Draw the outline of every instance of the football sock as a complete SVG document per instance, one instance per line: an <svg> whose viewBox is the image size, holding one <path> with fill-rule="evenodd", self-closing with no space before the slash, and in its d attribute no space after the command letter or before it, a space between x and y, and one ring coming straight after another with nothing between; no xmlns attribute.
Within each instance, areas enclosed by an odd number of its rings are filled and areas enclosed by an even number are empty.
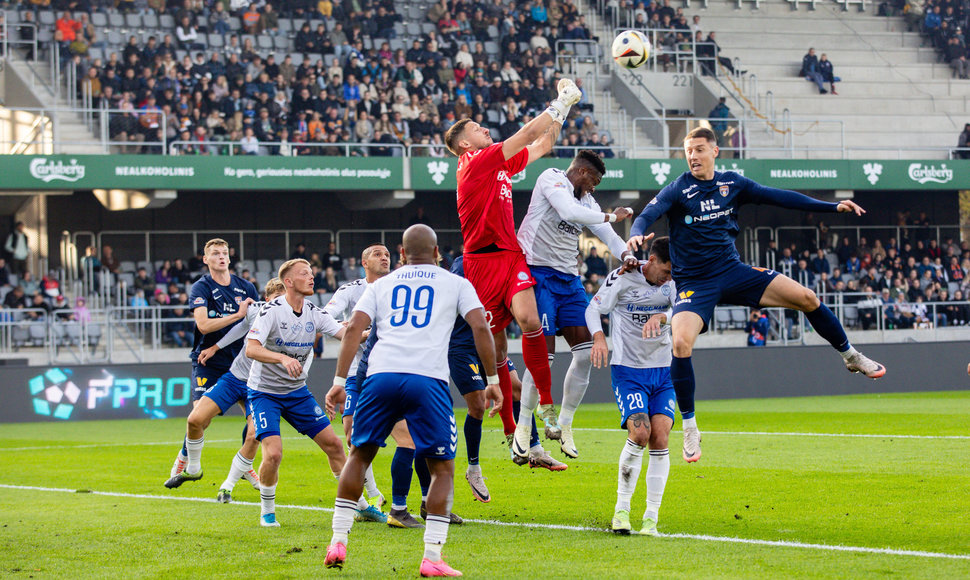
<svg viewBox="0 0 970 580"><path fill-rule="evenodd" d="M527 424L533 415L538 403L539 394L531 371L527 369L522 376L522 382L519 405L518 409L514 409L516 418L516 425Z"/></svg>
<svg viewBox="0 0 970 580"><path fill-rule="evenodd" d="M245 444L247 435L248 433L248 420L244 425L242 432L242 444Z"/></svg>
<svg viewBox="0 0 970 580"><path fill-rule="evenodd" d="M392 509L405 509L413 472L412 467L415 451L413 449L398 447L393 455L391 466L392 490Z"/></svg>
<svg viewBox="0 0 970 580"><path fill-rule="evenodd" d="M482 434L482 419L477 419L467 414L463 425L468 461L469 466L479 465L479 457Z"/></svg>
<svg viewBox="0 0 970 580"><path fill-rule="evenodd" d="M543 332L541 328L534 331L522 334L522 354L526 367L532 374L539 393L539 403L544 405L553 404L551 392L551 372L548 360L548 350Z"/></svg>
<svg viewBox="0 0 970 580"><path fill-rule="evenodd" d="M532 426L530 441L530 446L534 448L539 445L539 437L534 413L530 413L530 418ZM515 416L519 416L521 411L521 405L520 401L514 401L511 407L515 414ZM525 388L523 385L523 392Z"/></svg>
<svg viewBox="0 0 970 580"><path fill-rule="evenodd" d="M246 458L238 451L232 461L230 469L226 479L220 489L224 489L230 491L234 488L235 484L242 478L244 474L252 468L253 460Z"/></svg>
<svg viewBox="0 0 970 580"><path fill-rule="evenodd" d="M424 535L425 549L424 557L436 562L442 559L441 553L443 546L447 539L449 525L450 523L450 515L442 515L429 513L425 521L426 526Z"/></svg>
<svg viewBox="0 0 970 580"><path fill-rule="evenodd" d="M349 533L353 524L355 505L354 501L337 497L335 501L335 507L332 522L332 527L333 535L330 544L340 543L347 545Z"/></svg>
<svg viewBox="0 0 970 580"><path fill-rule="evenodd" d="M571 426L575 412L581 403L588 387L591 367L591 354L592 342L579 343L571 349L572 359L564 379L562 404L557 422L562 426Z"/></svg>
<svg viewBox="0 0 970 580"><path fill-rule="evenodd" d="M631 499L637 484L642 465L642 456L644 448L627 439L620 456L619 461L617 499L614 511L625 510L629 511Z"/></svg>
<svg viewBox="0 0 970 580"><path fill-rule="evenodd" d="M358 499L356 503L356 509L359 510L366 510L369 506L368 502L366 500L362 494Z"/></svg>
<svg viewBox="0 0 970 580"><path fill-rule="evenodd" d="M837 351L842 352L848 350L851 346L849 342L844 329L841 324L829 308L824 304L820 304L819 308L811 312L806 312L806 317L812 326L819 335L830 343Z"/></svg>
<svg viewBox="0 0 970 580"><path fill-rule="evenodd" d="M423 498L426 498L431 482L431 475L425 458L421 457L415 457L414 464L414 470L418 478Z"/></svg>
<svg viewBox="0 0 970 580"><path fill-rule="evenodd" d="M510 372L508 366L508 360L507 358L497 363L497 372L500 382L500 388L503 395L503 400L507 402L513 400L513 392ZM511 405L505 403L500 410L500 416L502 420L504 433L506 435L513 433L515 429L515 420Z"/></svg>
<svg viewBox="0 0 970 580"><path fill-rule="evenodd" d="M275 495L277 484L269 486L263 485L261 482L260 487L261 509L261 515L265 515L271 513L275 513Z"/></svg>
<svg viewBox="0 0 970 580"><path fill-rule="evenodd" d="M697 429L696 417L683 418L683 428L685 429L690 428Z"/></svg>
<svg viewBox="0 0 970 580"><path fill-rule="evenodd" d="M181 457L183 458L187 458L188 454L187 445L186 441L188 436L184 436L183 439L183 445L181 451Z"/></svg>
<svg viewBox="0 0 970 580"><path fill-rule="evenodd" d="M366 470L364 483L367 497L372 498L380 496L380 492L374 479L374 475L372 465L369 465Z"/></svg>
<svg viewBox="0 0 970 580"><path fill-rule="evenodd" d="M204 437L197 439L186 439L185 441L188 452L188 464L185 470L190 474L195 474L201 471L201 453L204 443Z"/></svg>
<svg viewBox="0 0 970 580"><path fill-rule="evenodd" d="M669 453L668 449L650 450L648 465L646 476L647 492L646 498L647 506L645 517L657 520L662 498L669 473L670 466Z"/></svg>
<svg viewBox="0 0 970 580"><path fill-rule="evenodd" d="M847 350L840 352L840 354L844 360L847 360L854 355L859 353L854 347L850 346Z"/></svg>
<svg viewBox="0 0 970 580"><path fill-rule="evenodd" d="M695 407L694 403L695 383L694 373L692 365L691 357L682 358L674 356L672 358L670 369L671 380L676 394L677 402L683 419L690 418L694 416Z"/></svg>

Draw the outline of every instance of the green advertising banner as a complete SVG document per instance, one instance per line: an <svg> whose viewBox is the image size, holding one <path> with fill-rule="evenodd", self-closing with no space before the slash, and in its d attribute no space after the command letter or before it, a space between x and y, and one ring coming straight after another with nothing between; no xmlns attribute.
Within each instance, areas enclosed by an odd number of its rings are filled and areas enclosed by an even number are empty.
<svg viewBox="0 0 970 580"><path fill-rule="evenodd" d="M56 155L46 156L0 155L0 172L3 176L0 188L6 190L113 189L240 190L391 190L403 188L403 165L400 158L371 158L315 156L299 157L225 156L97 155Z"/></svg>
<svg viewBox="0 0 970 580"><path fill-rule="evenodd" d="M410 189L421 191L455 191L456 158L386 157L381 158L335 157L104 155L54 155L48 156L0 155L0 190L167 189L184 190L220 190L383 191ZM970 160L762 160L718 159L715 168L720 171L732 170L768 186L804 191L970 189ZM602 191L630 190L655 193L687 170L685 159L606 159L607 172L598 188ZM551 167L566 169L571 159L542 158L513 177L513 188L518 191L530 191L540 173ZM405 175L405 163L409 163L410 175Z"/></svg>
<svg viewBox="0 0 970 580"><path fill-rule="evenodd" d="M715 166L718 171L735 171L766 186L798 190L879 190L970 189L970 160L932 161L808 160L762 160L718 159ZM606 159L607 173L597 190L624 190L657 191L674 180L687 170L686 160L682 159ZM456 159L411 158L411 188L418 190L455 190ZM513 182L515 190L530 189L539 173L550 167L566 168L570 159L541 159L516 176Z"/></svg>

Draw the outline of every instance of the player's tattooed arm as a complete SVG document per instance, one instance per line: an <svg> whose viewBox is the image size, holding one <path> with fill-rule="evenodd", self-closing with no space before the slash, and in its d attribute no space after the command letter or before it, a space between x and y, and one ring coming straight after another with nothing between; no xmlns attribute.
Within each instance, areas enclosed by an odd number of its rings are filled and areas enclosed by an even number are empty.
<svg viewBox="0 0 970 580"><path fill-rule="evenodd" d="M562 126L558 123L552 123L528 146L529 154L529 160L530 164L534 160L543 157L551 152L560 135Z"/></svg>

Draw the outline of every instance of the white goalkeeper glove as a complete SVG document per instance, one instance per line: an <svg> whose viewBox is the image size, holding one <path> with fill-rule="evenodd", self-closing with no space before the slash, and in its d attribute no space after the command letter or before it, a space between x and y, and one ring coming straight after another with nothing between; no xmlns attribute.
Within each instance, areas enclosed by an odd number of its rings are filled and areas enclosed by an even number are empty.
<svg viewBox="0 0 970 580"><path fill-rule="evenodd" d="M559 81L557 86L558 94L556 99L552 101L546 111L553 119L561 124L565 121L567 115L570 107L578 103L582 95L581 91L571 79L564 78Z"/></svg>

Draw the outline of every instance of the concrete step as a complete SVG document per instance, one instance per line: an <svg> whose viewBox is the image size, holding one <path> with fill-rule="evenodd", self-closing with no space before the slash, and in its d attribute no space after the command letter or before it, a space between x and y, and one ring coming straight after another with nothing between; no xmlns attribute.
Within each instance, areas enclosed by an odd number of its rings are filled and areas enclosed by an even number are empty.
<svg viewBox="0 0 970 580"><path fill-rule="evenodd" d="M848 82L837 83L836 88L839 98L880 98L885 95L920 97L934 96L941 97L961 97L970 91L970 81L934 80L923 80L918 83L905 80L863 81L853 79ZM771 87L776 99L782 96L821 96L815 83L803 78L770 78L758 81L760 86ZM829 83L824 84L827 91L830 87Z"/></svg>
<svg viewBox="0 0 970 580"><path fill-rule="evenodd" d="M776 110L789 109L794 117L824 114L837 114L841 116L871 113L875 105L887 112L886 119L892 119L891 112L899 115L939 114L943 113L954 114L965 114L970 111L970 101L964 97L941 97L920 99L886 95L875 100L871 97L849 98L840 97L837 104L833 98L821 98L823 95L815 95L775 97Z"/></svg>
<svg viewBox="0 0 970 580"><path fill-rule="evenodd" d="M818 54L825 52L830 55L845 50L909 48L921 47L923 41L918 33L901 33L881 32L857 34L849 32L808 30L802 29L798 31L775 31L752 34L745 30L717 32L717 41L725 51L753 48L761 49L767 46L776 46L793 45L804 46L804 52L810 47L815 47Z"/></svg>
<svg viewBox="0 0 970 580"><path fill-rule="evenodd" d="M920 81L930 79L952 79L952 69L947 65L939 63L899 64L879 64L873 63L861 65L840 63L835 68L835 73L846 82L870 81L905 80ZM802 67L800 63L768 64L748 65L749 72L757 75L759 84L766 82L774 82L775 78L797 77Z"/></svg>
<svg viewBox="0 0 970 580"><path fill-rule="evenodd" d="M827 51L829 58L838 72L840 66L855 65L863 66L868 65L898 64L939 63L939 58L935 50L928 48L896 48L876 51L869 49ZM800 67L803 57L807 51L807 47L770 46L770 50L760 49L738 49L723 47L723 55L732 59L736 58L740 59L742 69L748 69L760 65L776 65L788 63L792 66Z"/></svg>

